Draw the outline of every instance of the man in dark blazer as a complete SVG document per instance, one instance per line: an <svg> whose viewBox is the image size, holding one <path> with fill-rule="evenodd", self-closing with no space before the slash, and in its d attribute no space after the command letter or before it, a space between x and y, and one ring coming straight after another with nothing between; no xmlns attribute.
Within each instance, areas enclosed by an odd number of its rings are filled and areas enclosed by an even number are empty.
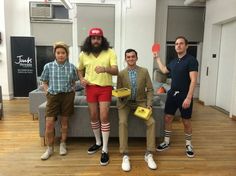
<svg viewBox="0 0 236 176"><path fill-rule="evenodd" d="M136 65L138 59L137 52L133 49L127 49L125 52L125 60L127 63L127 67L123 70L119 72L117 80L117 89L122 88L127 88L131 90L131 95L127 97L119 98L118 99L117 103L119 115L119 132L120 152L123 156L122 163L122 171L130 171L131 167L129 158L128 153L128 121L129 113L133 113L135 109L139 106L151 109L152 108L153 90L152 82L149 74L147 69ZM150 169L156 169L157 167L152 154L155 150L155 121L152 116L147 120L143 120L144 123L146 123L147 129L146 135L147 139L147 146L145 155L144 159L147 163Z"/></svg>

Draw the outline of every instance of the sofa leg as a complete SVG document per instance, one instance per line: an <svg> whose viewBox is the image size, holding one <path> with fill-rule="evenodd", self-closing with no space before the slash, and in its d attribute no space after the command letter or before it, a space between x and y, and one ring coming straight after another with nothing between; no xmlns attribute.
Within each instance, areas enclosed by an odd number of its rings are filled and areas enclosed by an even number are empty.
<svg viewBox="0 0 236 176"><path fill-rule="evenodd" d="M46 146L45 139L45 137L41 137L41 146Z"/></svg>

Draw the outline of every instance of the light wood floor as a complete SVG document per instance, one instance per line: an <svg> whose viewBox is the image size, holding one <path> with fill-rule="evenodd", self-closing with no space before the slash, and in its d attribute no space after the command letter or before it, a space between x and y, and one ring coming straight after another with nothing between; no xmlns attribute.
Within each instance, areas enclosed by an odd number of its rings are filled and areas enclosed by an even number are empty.
<svg viewBox="0 0 236 176"><path fill-rule="evenodd" d="M109 145L110 157L110 164L107 166L100 166L99 162L100 152L93 155L87 155L87 149L89 145L93 143L94 139L69 139L68 144L69 152L67 156L59 156L57 144L55 154L47 161L41 161L40 156L44 151L44 147L42 147L38 132L38 120L33 121L28 109L28 99L23 100L18 100L4 101L4 119L0 121L0 176L36 176L40 175L49 176L95 176L122 175L143 176L147 175L154 176L185 176L189 175L194 176L198 175L211 176L236 176L236 121L233 121L224 114L210 107L203 106L195 102L192 121L193 127L193 141L196 157L191 159L187 158L185 154L185 145L183 127L179 120L174 121L173 129L174 128L171 140L172 144L168 150L163 152L156 152L154 156L159 168L154 171L148 169L144 161L145 139L130 139L129 143L132 168L131 172L125 174L121 169L121 157L118 151L118 138L110 139Z"/></svg>

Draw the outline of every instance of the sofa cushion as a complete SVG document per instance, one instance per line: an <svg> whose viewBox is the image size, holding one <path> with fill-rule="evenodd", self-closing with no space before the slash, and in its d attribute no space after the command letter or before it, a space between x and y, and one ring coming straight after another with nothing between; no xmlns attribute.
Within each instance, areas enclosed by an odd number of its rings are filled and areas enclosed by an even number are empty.
<svg viewBox="0 0 236 176"><path fill-rule="evenodd" d="M168 92L170 88L170 85L166 83L162 83L157 81L153 81L153 83L154 95L159 94L157 92L160 87L163 87L164 88L166 92Z"/></svg>
<svg viewBox="0 0 236 176"><path fill-rule="evenodd" d="M160 106L161 105L160 100L161 102L161 98L157 95L158 96L154 96L153 100L153 104L151 105L156 106Z"/></svg>
<svg viewBox="0 0 236 176"><path fill-rule="evenodd" d="M116 97L112 97L112 100L110 106L116 106L117 104L117 98Z"/></svg>
<svg viewBox="0 0 236 176"><path fill-rule="evenodd" d="M74 103L74 105L87 105L87 103L86 96L75 96Z"/></svg>
<svg viewBox="0 0 236 176"><path fill-rule="evenodd" d="M75 86L75 91L80 91L84 90L84 88L80 83L80 81L76 81Z"/></svg>
<svg viewBox="0 0 236 176"><path fill-rule="evenodd" d="M39 91L44 91L44 89L43 85L39 85L38 88Z"/></svg>

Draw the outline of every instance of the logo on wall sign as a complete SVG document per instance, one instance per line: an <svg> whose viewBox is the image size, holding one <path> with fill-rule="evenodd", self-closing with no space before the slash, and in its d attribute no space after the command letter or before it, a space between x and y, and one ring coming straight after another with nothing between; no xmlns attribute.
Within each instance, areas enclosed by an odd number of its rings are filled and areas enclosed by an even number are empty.
<svg viewBox="0 0 236 176"><path fill-rule="evenodd" d="M29 57L25 58L24 59L23 55L18 55L20 56L16 56L17 60L18 61L13 62L16 64L22 67L28 67L26 68L32 67L32 61L33 63L32 58Z"/></svg>

